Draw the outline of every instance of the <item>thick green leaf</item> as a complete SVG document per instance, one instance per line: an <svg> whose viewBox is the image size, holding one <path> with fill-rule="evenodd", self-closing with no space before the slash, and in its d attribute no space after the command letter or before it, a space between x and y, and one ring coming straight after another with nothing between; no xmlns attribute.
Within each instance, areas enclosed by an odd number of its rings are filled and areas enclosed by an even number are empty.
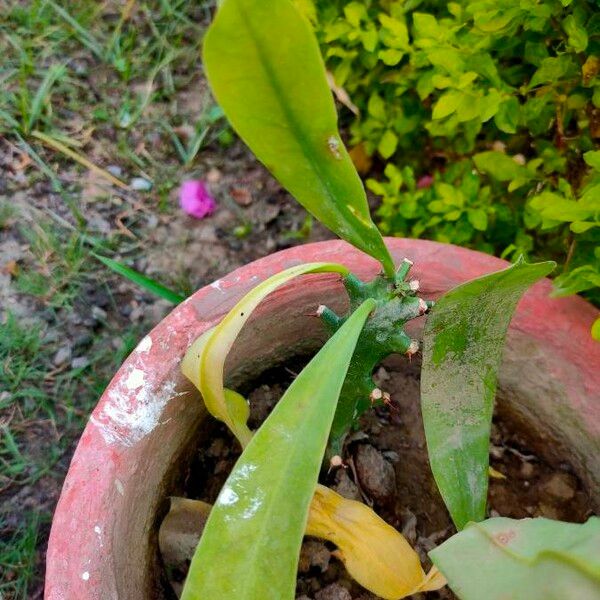
<svg viewBox="0 0 600 600"><path fill-rule="evenodd" d="M369 314L375 306L375 301L367 299L326 344L294 381L263 425L254 435L227 480L213 508L192 562L181 600L222 600L228 598L239 600L292 600L294 596L299 553L308 515L337 402L358 337Z"/></svg>
<svg viewBox="0 0 600 600"><path fill-rule="evenodd" d="M489 439L497 375L506 333L512 315L521 296L528 287L549 273L556 264L552 262L526 264L521 258L517 263L506 269L468 282L450 291L439 300L431 311L425 327L423 345L423 366L421 376L421 396L423 417L431 467L440 492L458 529L462 529L468 521L484 520L488 479Z"/></svg>
<svg viewBox="0 0 600 600"><path fill-rule="evenodd" d="M584 524L575 524L549 520L544 518L516 520L505 518L494 518L481 523L470 523L465 529L429 553L433 562L446 577L451 588L461 600L600 600L600 518L592 517Z"/></svg>
<svg viewBox="0 0 600 600"><path fill-rule="evenodd" d="M174 304L179 304L186 298L156 281L119 262L104 256L92 252L91 254L106 266L120 275L128 279L137 285L158 296Z"/></svg>
<svg viewBox="0 0 600 600"><path fill-rule="evenodd" d="M224 0L206 36L204 44L204 62L209 82L219 103L235 129L256 155L308 211L339 236L380 261L388 275L393 276L393 262L380 234L371 219L363 186L338 132L336 110L317 42L307 21L289 0Z"/></svg>

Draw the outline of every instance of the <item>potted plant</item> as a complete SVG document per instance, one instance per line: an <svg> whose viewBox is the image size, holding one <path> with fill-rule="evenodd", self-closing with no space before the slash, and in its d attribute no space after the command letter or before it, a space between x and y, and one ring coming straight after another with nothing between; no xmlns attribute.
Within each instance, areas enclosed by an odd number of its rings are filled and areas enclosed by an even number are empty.
<svg viewBox="0 0 600 600"><path fill-rule="evenodd" d="M308 24L289 0L224 0L205 39L204 62L213 91L236 131L280 181L313 215L357 250L342 243L325 243L287 251L253 264L196 293L144 340L107 389L79 443L54 520L48 552L47 599L157 597L161 581L156 534L181 463L185 461L205 414L178 372L179 366L201 394L207 411L230 428L243 450L209 514L183 589L182 598L293 598L300 547L304 533L332 541L350 574L362 585L383 598L398 598L448 585L461 598L600 598L599 520L592 517L583 525L543 519L486 518L492 410L505 336L512 314L526 289L552 271L553 263L526 264L522 261L499 271L502 261L440 244L402 240L384 241L371 220L364 190L337 130L335 110L319 51ZM320 471L344 465L344 444L360 415L389 399L372 381L373 369L390 353L412 356L420 349L412 322L428 313L422 334L421 407L431 470L458 533L430 553L434 566L427 574L409 543L365 504L345 499L318 482ZM598 349L585 333L596 312L579 300L547 300L547 285L539 284L525 300L508 341L520 355L507 361L500 382L518 389L512 408L529 424L539 418L542 432L568 451L574 467L592 490L598 486L598 419L592 402L598 390ZM271 364L318 347L326 333L330 337L301 372L257 431L248 428L248 402L233 388ZM564 344L578 333L586 350L575 356ZM418 295L433 288L446 293L433 302ZM544 377L556 384L539 389ZM414 262L420 278L410 276Z"/></svg>

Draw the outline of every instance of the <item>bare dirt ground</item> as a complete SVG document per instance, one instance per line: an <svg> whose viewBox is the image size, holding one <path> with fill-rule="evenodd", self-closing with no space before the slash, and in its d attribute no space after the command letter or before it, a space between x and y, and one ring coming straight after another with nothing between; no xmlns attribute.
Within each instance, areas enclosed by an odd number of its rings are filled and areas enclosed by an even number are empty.
<svg viewBox="0 0 600 600"><path fill-rule="evenodd" d="M3 325L5 348L2 356L6 387L1 393L0 427L3 437L0 488L0 531L4 543L20 550L13 565L9 556L1 577L6 586L28 573L28 598L41 598L45 547L51 517L71 455L89 413L111 375L140 337L162 319L172 306L106 269L89 254L94 247L86 238L108 240L117 250L112 257L186 294L248 262L294 244L325 239L331 235L318 225L310 226L305 212L278 185L238 141L225 150L217 145L199 154L194 175L206 181L219 206L214 214L202 220L193 219L178 208L176 187L166 202L159 203L151 194L116 194L92 200L80 195L79 206L89 225L83 237L63 200L43 180L30 188L27 170L14 167L24 156L10 143L2 142L4 175L0 177L1 200L8 208L0 229L0 298L2 322L12 319L15 329L8 340L7 324ZM73 168L61 177L72 181L74 186L104 185L84 171ZM24 333L36 332L33 341L25 348L20 347ZM21 597L17 588L4 597Z"/></svg>

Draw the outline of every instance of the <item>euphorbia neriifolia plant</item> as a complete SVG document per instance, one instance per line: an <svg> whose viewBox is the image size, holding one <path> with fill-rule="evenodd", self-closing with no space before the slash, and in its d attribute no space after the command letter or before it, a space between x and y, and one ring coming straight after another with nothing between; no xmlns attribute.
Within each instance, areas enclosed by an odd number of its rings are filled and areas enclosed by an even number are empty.
<svg viewBox="0 0 600 600"><path fill-rule="evenodd" d="M370 216L364 189L338 132L336 112L320 53L309 25L290 0L223 0L204 41L204 64L214 94L240 137L305 208L340 237L380 262L382 271L373 281L363 282L342 264L318 263L294 266L260 283L243 298L220 323L192 344L182 368L200 391L210 413L228 426L244 449L212 508L192 561L183 593L183 600L284 600L293 598L301 543L305 533L331 541L351 576L382 599L396 599L449 584L459 598L477 600L494 598L535 599L595 598L600 596L600 519L592 518L584 526L543 519L486 518L490 429L497 376L506 330L517 303L526 289L553 269L554 263L527 264L520 260L508 268L466 283L445 294L435 305L418 297L419 282L410 279L410 259L395 264ZM406 322L428 312L423 339L421 403L431 469L458 533L429 554L434 566L427 575L410 544L365 504L345 499L317 482L322 466L343 461L344 439L362 413L388 398L373 384L372 371L379 362L392 353L412 356L420 346L404 330ZM316 310L331 338L300 373L260 428L252 432L247 425L249 409L246 399L224 385L224 362L239 332L262 299L293 278L324 272L339 273L349 297L349 312L339 315L323 305Z"/></svg>

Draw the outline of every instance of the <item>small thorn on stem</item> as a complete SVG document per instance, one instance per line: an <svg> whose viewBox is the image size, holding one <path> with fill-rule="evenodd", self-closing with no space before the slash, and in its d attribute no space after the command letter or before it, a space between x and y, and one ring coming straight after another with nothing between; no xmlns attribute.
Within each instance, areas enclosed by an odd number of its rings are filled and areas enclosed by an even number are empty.
<svg viewBox="0 0 600 600"><path fill-rule="evenodd" d="M372 404L380 400L384 397L384 394L381 389L380 389L376 387L370 392L369 398Z"/></svg>
<svg viewBox="0 0 600 600"><path fill-rule="evenodd" d="M333 469L343 468L347 468L347 466L343 461L342 457L339 455L335 455L331 457L330 462L329 473Z"/></svg>
<svg viewBox="0 0 600 600"><path fill-rule="evenodd" d="M414 279L416 280L411 280L408 285L409 285L409 289L414 292L418 291L420 287L420 283L419 280Z"/></svg>
<svg viewBox="0 0 600 600"><path fill-rule="evenodd" d="M405 353L409 359L411 359L413 355L417 353L419 349L419 342L416 340L411 340L410 344Z"/></svg>
<svg viewBox="0 0 600 600"><path fill-rule="evenodd" d="M342 320L336 314L336 313L324 305L320 305L316 311L316 316L322 319L323 322L335 330L341 326Z"/></svg>

